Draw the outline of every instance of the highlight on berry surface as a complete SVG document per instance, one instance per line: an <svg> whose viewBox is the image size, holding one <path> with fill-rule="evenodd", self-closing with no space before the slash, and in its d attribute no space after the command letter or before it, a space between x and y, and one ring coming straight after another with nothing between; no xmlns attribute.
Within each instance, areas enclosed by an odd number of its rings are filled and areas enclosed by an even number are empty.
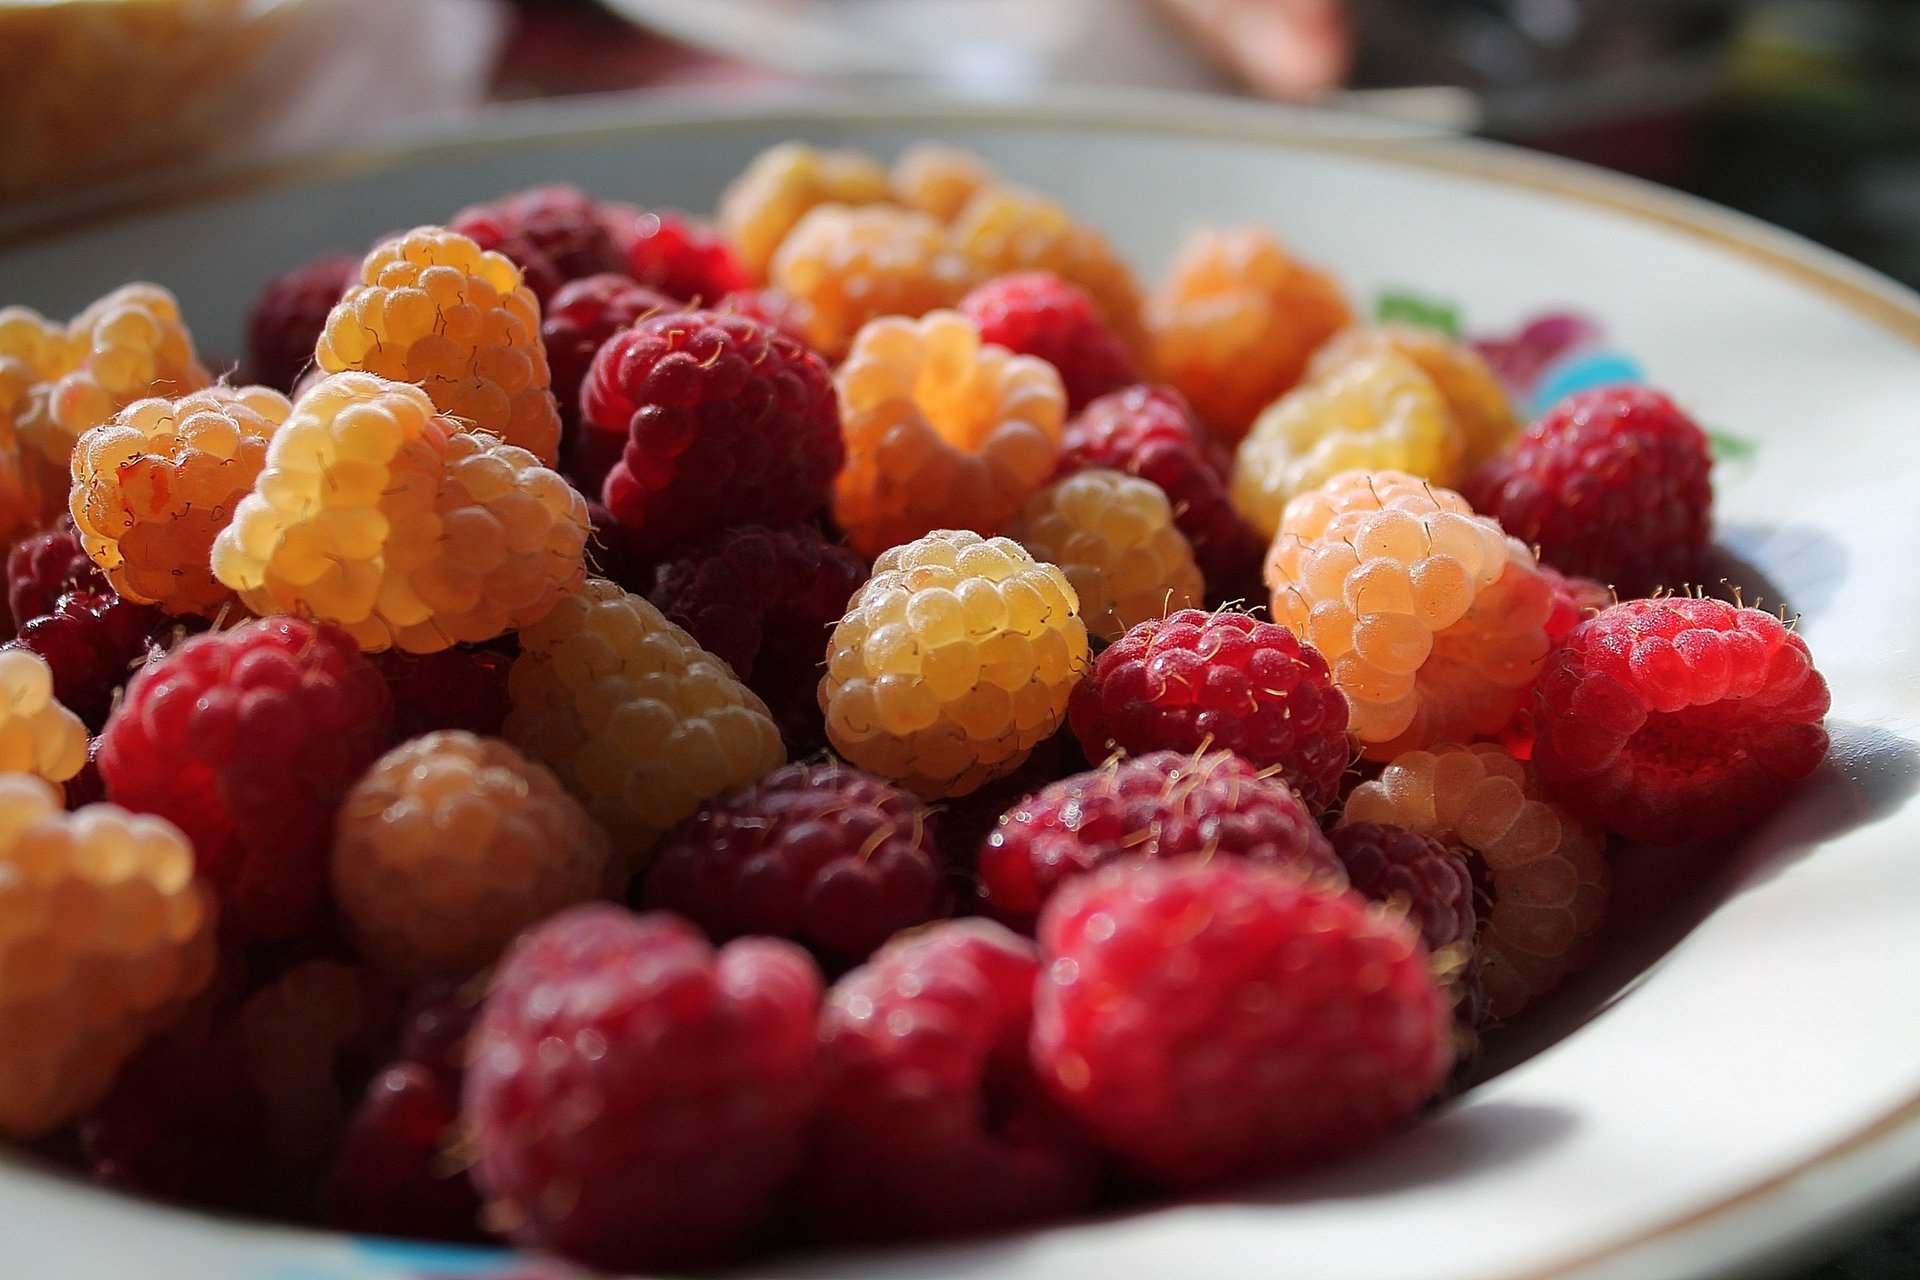
<svg viewBox="0 0 1920 1280"><path fill-rule="evenodd" d="M0 774L28 774L57 785L77 775L87 762L88 734L82 720L55 699L54 674L45 660L30 649L8 646L0 649Z"/></svg>

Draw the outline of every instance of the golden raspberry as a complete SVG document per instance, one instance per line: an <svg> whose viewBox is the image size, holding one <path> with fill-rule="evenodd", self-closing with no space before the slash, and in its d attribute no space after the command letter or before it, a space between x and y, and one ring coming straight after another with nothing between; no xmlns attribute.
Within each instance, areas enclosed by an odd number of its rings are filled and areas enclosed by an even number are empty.
<svg viewBox="0 0 1920 1280"><path fill-rule="evenodd" d="M1477 881L1491 889L1491 908L1485 911L1475 951L1492 1018L1507 1020L1586 961L1606 911L1610 879L1603 833L1584 826L1542 795L1533 771L1493 744L1441 745L1396 756L1377 780L1358 785L1348 801L1340 823L1374 822L1405 826L1467 853Z"/></svg>
<svg viewBox="0 0 1920 1280"><path fill-rule="evenodd" d="M775 251L806 212L819 204L867 205L890 199L887 171L873 157L857 151L822 151L798 142L787 142L764 150L719 196L715 226L756 281L765 282Z"/></svg>
<svg viewBox="0 0 1920 1280"><path fill-rule="evenodd" d="M1261 534L1272 537L1288 500L1342 472L1384 470L1405 472L1450 487L1461 483L1461 442L1445 404L1432 381L1415 364L1387 349L1361 355L1329 372L1325 378L1296 387L1263 411L1237 449L1231 479L1233 504Z"/></svg>
<svg viewBox="0 0 1920 1280"><path fill-rule="evenodd" d="M1256 226L1226 230L1200 230L1185 243L1145 308L1157 368L1183 393L1214 432L1230 445L1243 437L1261 410L1300 381L1313 351L1351 321L1348 307L1333 277L1295 261L1269 232Z"/></svg>
<svg viewBox="0 0 1920 1280"><path fill-rule="evenodd" d="M1089 645L1074 589L1060 569L1036 560L1015 542L965 531L938 530L884 553L832 634L820 695L830 741L838 753L857 767L888 777L927 798L963 795L1018 768L1036 745L1054 733L1065 716L1069 694L1089 667Z"/></svg>
<svg viewBox="0 0 1920 1280"><path fill-rule="evenodd" d="M920 316L931 310L957 304L971 282L967 263L948 248L941 225L927 214L884 204L857 206L822 203L807 212L782 242L770 266L770 283L798 302L811 345L832 359L841 358L861 325L878 316Z"/></svg>
<svg viewBox="0 0 1920 1280"><path fill-rule="evenodd" d="M1308 382L1326 379L1351 362L1388 351L1414 363L1433 383L1447 409L1461 448L1460 475L1465 477L1504 448L1521 427L1502 386L1478 350L1432 329L1405 325L1352 327L1334 336L1317 351L1306 369Z"/></svg>
<svg viewBox="0 0 1920 1280"><path fill-rule="evenodd" d="M78 365L80 352L62 327L23 307L10 306L0 310L0 539L10 542L54 519L65 498L65 472L53 469L37 451L26 446L18 430L22 421L44 421L51 384Z"/></svg>
<svg viewBox="0 0 1920 1280"><path fill-rule="evenodd" d="M1189 543L1174 523L1167 495L1154 483L1116 471L1094 468L1068 476L1034 495L1007 532L1038 560L1058 566L1075 591L1089 633L1107 641L1116 640L1137 623L1201 604L1205 587Z"/></svg>
<svg viewBox="0 0 1920 1280"><path fill-rule="evenodd" d="M610 888L612 857L607 837L547 768L528 760L506 742L449 730L414 739L383 756L345 797L340 812L331 863L333 892L365 955L386 972L410 984L437 977L462 978L489 964L521 929Z"/></svg>
<svg viewBox="0 0 1920 1280"><path fill-rule="evenodd" d="M1274 618L1322 653L1351 706L1350 729L1367 759L1388 760L1408 750L1493 734L1506 724L1536 677L1550 648L1544 627L1553 608L1553 591L1530 552L1489 518L1476 515L1460 495L1404 473L1347 472L1289 501L1265 565Z"/></svg>
<svg viewBox="0 0 1920 1280"><path fill-rule="evenodd" d="M147 1036L161 1028L211 977L215 961L213 904L193 877L193 850L172 824L102 803L63 813L56 789L35 777L0 774L0 1044L0 1133L19 1138L36 1138L68 1122L105 1095L117 1071Z"/></svg>
<svg viewBox="0 0 1920 1280"><path fill-rule="evenodd" d="M631 871L643 868L662 833L721 791L753 781L785 762L782 740L764 704L720 661L645 601L602 579L588 579L583 591L562 601L546 618L520 632L521 653L509 673L510 708L503 735L527 755L551 768L613 838L616 854Z"/></svg>
<svg viewBox="0 0 1920 1280"><path fill-rule="evenodd" d="M892 169L891 182L895 198L903 205L929 214L944 223L952 222L976 192L995 180L994 172L981 157L967 150L930 142L920 142L909 147L898 157Z"/></svg>
<svg viewBox="0 0 1920 1280"><path fill-rule="evenodd" d="M528 453L488 435L457 430L418 387L358 372L326 377L303 396L268 447L266 468L213 545L213 573L257 613L296 612L336 623L365 648L432 652L460 642L480 642L539 618L584 579L584 547L589 528L584 499Z"/></svg>
<svg viewBox="0 0 1920 1280"><path fill-rule="evenodd" d="M182 614L214 615L232 596L232 590L213 577L210 561L212 544L263 468L269 439L292 411L287 398L269 388L218 386L173 399L151 398L137 401L82 437L73 453L70 510L84 547L122 597Z"/></svg>
<svg viewBox="0 0 1920 1280"><path fill-rule="evenodd" d="M915 320L887 316L869 323L857 335L851 352L835 375L848 458L834 485L833 514L851 545L868 557L942 527L960 527L995 534L1052 473L1064 429L1065 395L1058 373L1043 361L981 342L977 328L958 312L940 310Z"/></svg>
<svg viewBox="0 0 1920 1280"><path fill-rule="evenodd" d="M53 671L44 658L27 648L0 648L0 774L30 774L57 785L75 776L87 764L88 732L83 722L55 699Z"/></svg>
<svg viewBox="0 0 1920 1280"><path fill-rule="evenodd" d="M513 261L443 227L424 226L378 245L363 262L361 284L349 290L329 315L316 350L317 367L328 372L359 370L423 387L436 407L468 428L486 431L533 454L545 467L555 464L561 426L540 331L540 306Z"/></svg>

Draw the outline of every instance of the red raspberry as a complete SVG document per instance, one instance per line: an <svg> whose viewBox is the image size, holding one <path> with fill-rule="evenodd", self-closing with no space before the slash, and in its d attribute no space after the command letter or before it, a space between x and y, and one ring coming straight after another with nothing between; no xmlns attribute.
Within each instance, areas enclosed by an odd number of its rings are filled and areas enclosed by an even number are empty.
<svg viewBox="0 0 1920 1280"><path fill-rule="evenodd" d="M1192 1186L1270 1173L1351 1150L1384 1135L1412 1116L1442 1082L1451 1061L1449 1006L1428 972L1428 956L1413 928L1348 891L1304 880L1297 873L1236 859L1191 859L1114 865L1063 887L1040 919L1041 974L1035 995L1032 1053L1043 1079L1096 1138L1146 1176L1170 1186Z"/></svg>
<svg viewBox="0 0 1920 1280"><path fill-rule="evenodd" d="M415 654L392 648L368 657L386 682L392 702L394 739L401 742L439 730L462 730L488 738L500 735L509 704L507 677L514 655L496 650L457 646L427 654Z"/></svg>
<svg viewBox="0 0 1920 1280"><path fill-rule="evenodd" d="M248 319L249 380L288 393L314 363L316 348L330 312L351 286L360 283L361 259L356 255L338 253L320 256L270 280L254 303Z"/></svg>
<svg viewBox="0 0 1920 1280"><path fill-rule="evenodd" d="M1027 1051L1037 959L1033 944L986 920L947 921L898 938L833 986L819 1024L826 1092L808 1158L794 1184L804 1222L828 1237L868 1239L992 1230L1079 1212L1093 1201L1100 1163L1041 1087Z"/></svg>
<svg viewBox="0 0 1920 1280"><path fill-rule="evenodd" d="M807 334L810 305L778 289L761 288L738 291L727 296L717 309L754 320L773 328L803 346L811 347Z"/></svg>
<svg viewBox="0 0 1920 1280"><path fill-rule="evenodd" d="M704 648L725 660L742 680L766 702L793 756L798 757L825 744L825 730L816 690L825 671L826 639L869 574L869 566L854 550L827 542L812 526L797 525L778 530L748 524L722 532L662 568L648 599L671 620L685 628Z"/></svg>
<svg viewBox="0 0 1920 1280"><path fill-rule="evenodd" d="M693 1265L734 1251L765 1218L798 1162L814 1107L820 977L805 952L785 941L755 937L732 942L716 952L686 923L664 914L637 916L603 903L565 910L524 935L500 967L473 1032L461 1114L478 1160L473 1175L520 1243L551 1248L598 1268L618 1271Z"/></svg>
<svg viewBox="0 0 1920 1280"><path fill-rule="evenodd" d="M935 846L924 803L886 780L831 763L788 766L713 799L664 838L644 887L646 905L677 912L701 927L716 942L754 933L786 937L810 946L835 968L858 963L894 933L944 914L948 899L943 862Z"/></svg>
<svg viewBox="0 0 1920 1280"><path fill-rule="evenodd" d="M1603 336L1595 321L1574 313L1551 313L1532 319L1510 339L1482 339L1472 343L1501 381L1518 400L1525 402L1531 398L1543 372L1559 356L1578 347L1596 344Z"/></svg>
<svg viewBox="0 0 1920 1280"><path fill-rule="evenodd" d="M564 283L600 273L624 271L624 256L605 223L602 208L581 189L560 183L515 192L492 203L470 206L454 216L448 228L470 238L484 250L500 251L522 269L524 280L544 307Z"/></svg>
<svg viewBox="0 0 1920 1280"><path fill-rule="evenodd" d="M590 498L586 502L590 529L589 540L585 550L590 575L614 582L630 593L643 595L654 582L655 564L640 554L633 533L618 523L602 503Z"/></svg>
<svg viewBox="0 0 1920 1280"><path fill-rule="evenodd" d="M1182 610L1163 619L1141 622L1099 655L1089 676L1073 691L1068 719L1089 760L1103 760L1116 750L1132 755L1163 749L1191 752L1215 748L1234 751L1263 769L1275 769L1316 816L1333 803L1352 754L1347 735L1348 706L1319 653L1283 628L1239 612Z"/></svg>
<svg viewBox="0 0 1920 1280"><path fill-rule="evenodd" d="M0 619L0 634L7 636L34 619L54 611L61 597L74 590L107 591L106 581L86 553L70 522L64 519L55 528L29 536L13 546L7 556L7 615Z"/></svg>
<svg viewBox="0 0 1920 1280"><path fill-rule="evenodd" d="M109 590L81 591L63 596L55 610L26 623L15 643L40 655L53 670L56 699L97 732L104 727L120 693L140 663L182 635L205 628L204 618L172 618L155 606L127 602Z"/></svg>
<svg viewBox="0 0 1920 1280"><path fill-rule="evenodd" d="M1224 854L1300 868L1303 873L1345 879L1339 861L1312 816L1290 787L1224 750L1201 755L1162 751L1132 757L1057 781L1008 809L978 854L980 889L990 913L1029 933L1041 908L1064 881L1118 860Z"/></svg>
<svg viewBox="0 0 1920 1280"><path fill-rule="evenodd" d="M1827 684L1814 668L1805 642L1773 615L1711 599L1632 600L1607 608L1575 629L1550 660L1538 686L1536 767L1550 794L1577 817L1632 839L1663 845L1722 836L1755 822L1778 806L1792 790L1786 784L1808 775L1824 758L1829 737L1822 723L1830 702Z"/></svg>
<svg viewBox="0 0 1920 1280"><path fill-rule="evenodd" d="M626 254L625 270L635 281L689 304L714 307L729 294L753 287L753 280L734 254L710 227L681 213L658 213L617 206L609 212L614 235Z"/></svg>
<svg viewBox="0 0 1920 1280"><path fill-rule="evenodd" d="M1352 889L1371 900L1393 905L1408 917L1456 994L1456 1006L1465 1022L1476 1022L1484 1002L1473 958L1478 922L1473 878L1465 857L1435 839L1404 827L1367 822L1339 826L1330 834L1332 849L1344 867Z"/></svg>
<svg viewBox="0 0 1920 1280"><path fill-rule="evenodd" d="M1166 493L1175 513L1175 523L1190 542L1212 597L1221 599L1238 592L1254 599L1266 543L1231 504L1227 489L1228 460L1221 446L1198 425L1179 393L1163 387L1134 386L1098 398L1067 424L1057 476L1093 467L1119 469L1153 482Z"/></svg>
<svg viewBox="0 0 1920 1280"><path fill-rule="evenodd" d="M1549 566L1539 564L1536 569L1552 590L1552 610L1544 626L1549 644L1557 649L1577 625L1614 603L1612 593L1602 585L1589 579L1562 574ZM1528 697L1518 707L1509 721L1493 737L1518 760L1531 761L1537 736L1533 697Z"/></svg>
<svg viewBox="0 0 1920 1280"><path fill-rule="evenodd" d="M477 1239L480 1201L468 1175L449 1154L458 1137L458 1081L450 1084L425 1065L402 1061L386 1068L373 1080L347 1126L324 1193L324 1220L332 1227L361 1233L459 1241Z"/></svg>
<svg viewBox="0 0 1920 1280"><path fill-rule="evenodd" d="M391 702L385 682L344 631L284 614L187 640L163 658L149 663L128 682L125 701L103 732L98 761L112 800L132 810L159 814L178 825L194 843L197 868L220 897L222 927L235 940L288 938L307 930L323 902L335 813L345 792L391 742Z"/></svg>
<svg viewBox="0 0 1920 1280"><path fill-rule="evenodd" d="M784 523L808 518L824 506L845 456L835 394L827 368L816 355L762 324L737 316L697 310L655 317L613 337L601 348L582 387L582 409L594 429L626 436L624 453L605 480L604 501L617 520L633 532L641 554L653 556L740 522Z"/></svg>
<svg viewBox="0 0 1920 1280"><path fill-rule="evenodd" d="M1541 560L1564 572L1610 584L1624 596L1642 596L1660 587L1678 589L1697 577L1711 527L1710 445L1701 430L1663 395L1641 386L1600 388L1568 398L1474 476L1465 494L1476 511L1497 518L1507 533L1536 546Z"/></svg>
<svg viewBox="0 0 1920 1280"><path fill-rule="evenodd" d="M551 385L570 444L580 427L580 387L597 351L613 335L645 316L682 309L674 299L619 274L603 273L568 282L557 291L542 311L541 334L549 365ZM585 492L597 493L604 471L589 486L583 485ZM562 461L570 459L569 444L562 444Z"/></svg>
<svg viewBox="0 0 1920 1280"><path fill-rule="evenodd" d="M1077 412L1093 400L1137 381L1132 359L1124 345L1103 326L1086 292L1048 272L1028 272L998 277L973 289L959 304L959 310L977 325L983 341L1049 361L1060 374L1071 412Z"/></svg>

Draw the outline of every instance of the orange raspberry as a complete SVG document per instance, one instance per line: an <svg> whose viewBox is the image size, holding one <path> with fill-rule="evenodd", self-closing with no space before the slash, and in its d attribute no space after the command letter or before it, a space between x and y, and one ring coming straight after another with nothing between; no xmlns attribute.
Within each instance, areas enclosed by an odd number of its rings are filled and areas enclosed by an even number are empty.
<svg viewBox="0 0 1920 1280"><path fill-rule="evenodd" d="M916 317L957 303L971 284L967 262L948 248L941 225L927 214L884 204L861 206L821 204L806 212L781 243L770 265L770 283L798 302L810 344L832 360L842 357L862 324L880 315Z"/></svg>
<svg viewBox="0 0 1920 1280"><path fill-rule="evenodd" d="M943 223L951 223L977 191L995 180L994 172L981 157L967 150L930 142L921 142L908 147L897 159L890 174L894 197L903 205L929 214Z"/></svg>
<svg viewBox="0 0 1920 1280"><path fill-rule="evenodd" d="M996 533L1052 473L1064 429L1065 395L1058 373L1043 361L982 342L974 325L958 312L940 310L915 320L886 316L863 327L835 378L848 459L834 486L833 515L853 547L868 557L944 526Z"/></svg>
<svg viewBox="0 0 1920 1280"><path fill-rule="evenodd" d="M721 193L716 210L716 227L757 282L765 282L775 251L806 212L819 204L865 205L887 201L890 196L887 171L872 157L857 151L822 151L798 142L787 142L765 150Z"/></svg>
<svg viewBox="0 0 1920 1280"><path fill-rule="evenodd" d="M32 650L10 646L0 649L0 774L31 774L56 785L74 777L87 764L88 734L85 723L55 699L53 671L46 660Z"/></svg>
<svg viewBox="0 0 1920 1280"><path fill-rule="evenodd" d="M1501 384L1481 354L1467 343L1453 340L1436 330L1406 325L1352 327L1334 336L1315 352L1305 374L1309 382L1326 380L1351 363L1388 352L1413 362L1431 381L1443 401L1460 448L1459 476L1465 477L1504 448L1521 426Z"/></svg>

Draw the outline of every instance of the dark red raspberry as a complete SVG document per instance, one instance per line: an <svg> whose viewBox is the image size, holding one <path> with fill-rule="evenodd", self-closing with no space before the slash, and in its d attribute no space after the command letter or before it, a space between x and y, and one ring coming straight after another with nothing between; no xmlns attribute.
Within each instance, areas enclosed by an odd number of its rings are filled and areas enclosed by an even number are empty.
<svg viewBox="0 0 1920 1280"><path fill-rule="evenodd" d="M111 591L104 578L84 550L69 520L63 518L57 527L29 536L11 547L7 559L7 614L0 618L0 637L9 637L28 622L54 611L61 597L74 590Z"/></svg>
<svg viewBox="0 0 1920 1280"><path fill-rule="evenodd" d="M727 295L751 288L754 281L730 249L709 226L677 212L654 212L614 205L609 214L614 236L626 254L625 270L634 280L684 302L713 308Z"/></svg>
<svg viewBox="0 0 1920 1280"><path fill-rule="evenodd" d="M424 1066L442 1080L457 1087L465 1070L467 1040L479 1009L479 995L470 987L443 980L431 981L415 991L402 1015L399 1061Z"/></svg>
<svg viewBox="0 0 1920 1280"><path fill-rule="evenodd" d="M1094 399L1138 381L1127 347L1103 326L1086 292L1048 272L1026 272L998 277L974 288L959 304L959 310L976 324L984 341L1048 361L1060 373L1070 412L1078 412Z"/></svg>
<svg viewBox="0 0 1920 1280"><path fill-rule="evenodd" d="M564 283L600 273L624 271L624 255L605 224L602 208L585 192L571 185L555 184L530 188L489 203L471 206L457 214L448 225L486 249L500 252L520 266L526 283L544 307Z"/></svg>
<svg viewBox="0 0 1920 1280"><path fill-rule="evenodd" d="M1510 339L1480 339L1473 344L1500 380L1516 398L1524 402L1531 398L1542 374L1551 363L1564 353L1599 342L1603 335L1595 321L1574 313L1550 313L1533 319Z"/></svg>
<svg viewBox="0 0 1920 1280"><path fill-rule="evenodd" d="M362 259L350 254L337 253L320 256L270 280L254 303L248 319L248 372L251 380L289 394L314 361L316 347L330 312L349 288L360 282Z"/></svg>
<svg viewBox="0 0 1920 1280"><path fill-rule="evenodd" d="M1178 528L1188 538L1212 598L1264 599L1259 576L1267 544L1231 504L1227 490L1228 459L1219 443L1199 424L1181 396L1168 387L1134 386L1098 398L1067 425L1057 474L1063 475L1094 467L1121 470L1153 482L1168 495Z"/></svg>
<svg viewBox="0 0 1920 1280"><path fill-rule="evenodd" d="M391 744L392 708L386 683L349 636L335 628L288 616L275 616L185 641L164 657L149 663L128 683L125 701L103 732L98 760L112 800L134 811L159 814L178 825L194 843L197 870L211 883L220 899L222 928L236 941L294 937L311 926L322 907L335 812L351 783Z"/></svg>
<svg viewBox="0 0 1920 1280"><path fill-rule="evenodd" d="M742 290L729 295L719 306L719 310L752 319L777 330L801 346L811 348L807 333L811 304L774 287Z"/></svg>
<svg viewBox="0 0 1920 1280"><path fill-rule="evenodd" d="M461 1114L477 1161L473 1177L520 1243L554 1249L598 1268L617 1271L694 1265L733 1252L763 1221L798 1164L816 1100L819 974L804 950L767 937L737 940L715 952L689 924L665 914L637 916L605 903L564 910L521 937L500 967L473 1032Z"/></svg>
<svg viewBox="0 0 1920 1280"><path fill-rule="evenodd" d="M550 368L552 389L570 442L579 425L579 397L582 382L599 347L612 336L647 315L681 310L680 302L617 273L601 273L563 284L543 310L541 333ZM583 489L597 493L604 471ZM611 456L617 460L617 446Z"/></svg>
<svg viewBox="0 0 1920 1280"><path fill-rule="evenodd" d="M1550 794L1576 817L1634 840L1666 845L1726 835L1771 813L1824 757L1829 741L1823 722L1830 696L1803 640L1773 615L1711 599L1673 598L1618 603L1578 626L1551 657L1538 685L1536 767Z"/></svg>
<svg viewBox="0 0 1920 1280"><path fill-rule="evenodd" d="M590 496L586 503L589 517L590 533L586 551L590 573L616 583L631 593L643 595L653 586L655 572L654 562L640 554L633 533L618 523L604 505Z"/></svg>
<svg viewBox="0 0 1920 1280"><path fill-rule="evenodd" d="M897 931L945 914L947 898L943 864L935 846L923 803L886 780L830 763L790 765L715 798L664 837L644 886L646 904L684 914L717 942L754 933L785 937L810 946L836 968L860 962Z"/></svg>
<svg viewBox="0 0 1920 1280"><path fill-rule="evenodd" d="M796 525L780 529L748 524L724 531L661 568L649 598L654 605L732 667L737 675L767 703L795 759L825 745L824 722L816 694L824 666L827 635L846 612L849 600L869 576L869 565L852 549L828 542L812 526Z"/></svg>
<svg viewBox="0 0 1920 1280"><path fill-rule="evenodd" d="M1473 476L1465 494L1478 512L1497 518L1508 533L1538 547L1540 558L1564 573L1588 577L1615 588L1622 596L1641 596L1661 587L1677 589L1696 579L1709 536L1712 498L1710 448L1704 433L1663 395L1641 386L1600 388L1569 397Z"/></svg>
<svg viewBox="0 0 1920 1280"><path fill-rule="evenodd" d="M582 389L582 412L598 431L626 435L624 453L606 479L602 498L616 519L635 534L638 551L653 558L726 527L746 523L782 524L806 519L823 507L844 457L835 392L826 366L817 356L763 325L739 316L696 310L650 318L610 339L597 354Z"/></svg>
<svg viewBox="0 0 1920 1280"><path fill-rule="evenodd" d="M1226 748L1263 769L1274 768L1316 816L1332 805L1352 754L1347 735L1348 707L1321 656L1284 628L1238 612L1181 610L1165 618L1141 622L1101 653L1069 702L1069 721L1089 760L1103 760L1116 750L1132 755L1165 749L1187 752Z"/></svg>
<svg viewBox="0 0 1920 1280"><path fill-rule="evenodd" d="M107 799L104 779L100 775L97 758L100 740L97 736L89 740L88 759L78 774L63 783L65 807L70 811L82 808L89 804L102 802Z"/></svg>
<svg viewBox="0 0 1920 1280"><path fill-rule="evenodd" d="M826 1089L808 1157L793 1185L804 1225L829 1238L876 1239L1000 1229L1075 1213L1091 1204L1100 1175L1099 1159L1042 1088L1027 1053L1037 958L1033 944L988 921L959 919L901 936L833 986L819 1024Z"/></svg>
<svg viewBox="0 0 1920 1280"><path fill-rule="evenodd" d="M457 646L427 654L414 654L392 649L371 656L371 661L385 679L392 702L394 739L402 741L440 730L462 730L481 736L499 736L508 708L507 676L514 657L496 650Z"/></svg>
<svg viewBox="0 0 1920 1280"><path fill-rule="evenodd" d="M1421 935L1423 941L1456 998L1456 1008L1467 1023L1477 1022L1484 1001L1473 958L1478 925L1473 876L1465 857L1430 837L1400 826L1363 822L1340 826L1331 835L1332 849L1344 866L1352 889L1373 901L1389 904L1403 912Z"/></svg>
<svg viewBox="0 0 1920 1280"><path fill-rule="evenodd" d="M1297 867L1305 873L1345 880L1341 865L1313 817L1288 785L1259 771L1231 751L1192 754L1164 750L1128 758L1053 783L1007 811L980 849L978 875L988 912L1030 933L1036 915L1062 882L1122 859L1224 854Z"/></svg>
<svg viewBox="0 0 1920 1280"><path fill-rule="evenodd" d="M377 1074L348 1124L325 1189L323 1219L334 1228L364 1233L457 1241L478 1239L479 1199L468 1175L450 1153L458 1137L458 1089L421 1064L400 1062Z"/></svg>
<svg viewBox="0 0 1920 1280"><path fill-rule="evenodd" d="M119 694L141 664L185 634L205 629L207 620L193 617L172 618L156 607L127 601L109 591L81 591L63 596L55 610L26 623L14 643L38 653L52 668L56 698L98 733L104 726Z"/></svg>
<svg viewBox="0 0 1920 1280"><path fill-rule="evenodd" d="M1451 1060L1449 1003L1429 973L1428 954L1410 925L1355 894L1243 859L1188 859L1117 864L1063 886L1040 919L1041 976L1036 987L1032 1052L1042 1078L1094 1136L1143 1175L1169 1186L1192 1186L1266 1174L1345 1152L1383 1136L1413 1115L1445 1077Z"/></svg>

